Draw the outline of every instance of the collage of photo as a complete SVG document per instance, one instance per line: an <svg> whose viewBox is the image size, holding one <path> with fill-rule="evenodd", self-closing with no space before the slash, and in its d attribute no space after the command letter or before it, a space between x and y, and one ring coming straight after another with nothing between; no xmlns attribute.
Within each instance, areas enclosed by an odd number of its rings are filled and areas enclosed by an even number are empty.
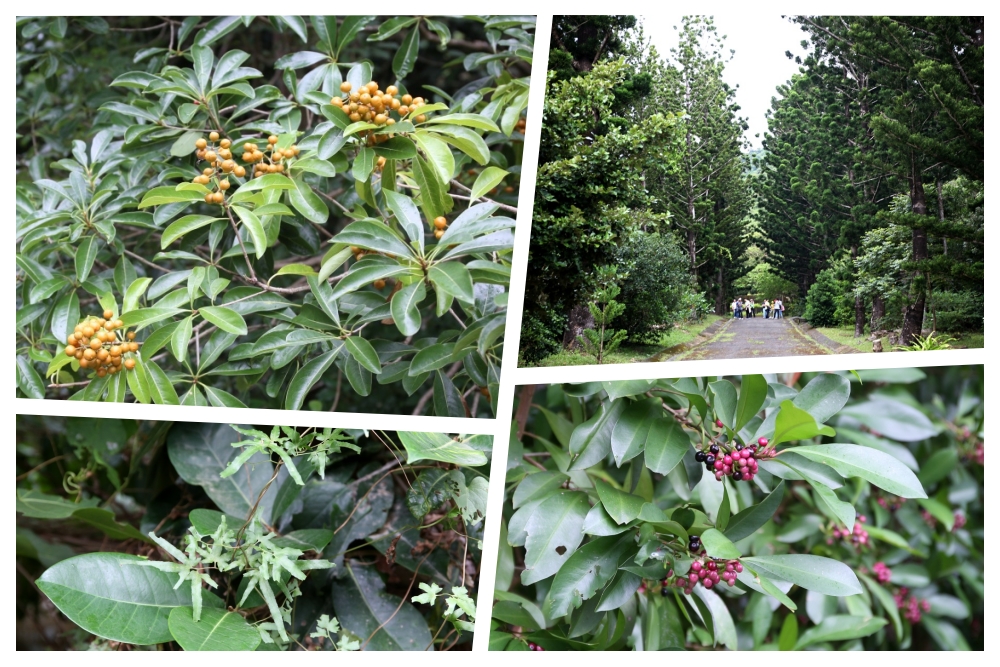
<svg viewBox="0 0 1000 667"><path fill-rule="evenodd" d="M681 14L642 15L28 16L16 17L16 633L18 651L921 651L985 651L985 431L984 16Z"/></svg>

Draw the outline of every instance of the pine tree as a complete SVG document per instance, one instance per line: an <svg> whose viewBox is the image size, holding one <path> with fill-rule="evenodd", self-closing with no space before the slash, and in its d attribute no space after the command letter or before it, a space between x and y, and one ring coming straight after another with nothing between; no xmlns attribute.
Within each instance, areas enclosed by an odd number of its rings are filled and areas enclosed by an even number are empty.
<svg viewBox="0 0 1000 667"><path fill-rule="evenodd" d="M606 355L614 351L627 338L627 331L610 329L611 322L625 311L626 306L614 300L621 292L618 282L628 276L619 275L615 266L604 266L597 269L598 287L591 302L588 304L591 315L594 321L594 328L585 330L578 340L586 353L595 357L598 364L602 364Z"/></svg>

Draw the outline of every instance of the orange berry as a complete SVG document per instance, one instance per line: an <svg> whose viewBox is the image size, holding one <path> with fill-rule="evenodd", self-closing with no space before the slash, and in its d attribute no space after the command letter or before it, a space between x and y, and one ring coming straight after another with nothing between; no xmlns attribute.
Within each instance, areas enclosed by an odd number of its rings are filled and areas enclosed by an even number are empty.
<svg viewBox="0 0 1000 667"><path fill-rule="evenodd" d="M114 316L114 314L112 310L108 309L104 311L103 315L105 319L105 320L110 319Z"/></svg>
<svg viewBox="0 0 1000 667"><path fill-rule="evenodd" d="M218 132L212 131L209 135L209 139L213 142L215 142L219 140L220 136Z"/></svg>
<svg viewBox="0 0 1000 667"><path fill-rule="evenodd" d="M246 175L246 169L242 166L236 166L233 172L237 177L242 178Z"/></svg>
<svg viewBox="0 0 1000 667"><path fill-rule="evenodd" d="M340 86L340 90L343 92L348 93L350 92L352 88L352 84L347 81L343 81Z"/></svg>
<svg viewBox="0 0 1000 667"><path fill-rule="evenodd" d="M205 156L206 161L214 163L218 158L217 154L213 151L206 151Z"/></svg>
<svg viewBox="0 0 1000 667"><path fill-rule="evenodd" d="M128 343L129 351L134 352L138 351L139 347L138 343L137 343L133 341L133 342Z"/></svg>
<svg viewBox="0 0 1000 667"><path fill-rule="evenodd" d="M195 143L197 149L205 149L207 146L207 141L203 138L198 138Z"/></svg>
<svg viewBox="0 0 1000 667"><path fill-rule="evenodd" d="M385 288L386 284L385 280L381 279L377 280L373 282L373 287L378 290L381 290Z"/></svg>
<svg viewBox="0 0 1000 667"><path fill-rule="evenodd" d="M66 355L71 357L75 356L76 352L76 348L74 346L70 345L65 348L65 353Z"/></svg>
<svg viewBox="0 0 1000 667"><path fill-rule="evenodd" d="M222 139L220 143L220 147L224 149L229 149L231 146L231 141L228 139Z"/></svg>
<svg viewBox="0 0 1000 667"><path fill-rule="evenodd" d="M436 239L441 239L444 234L444 230L442 229L436 229L434 233Z"/></svg>
<svg viewBox="0 0 1000 667"><path fill-rule="evenodd" d="M81 368L86 368L88 367L90 362L89 362L87 358L81 358L83 359L79 359L79 364Z"/></svg>
<svg viewBox="0 0 1000 667"><path fill-rule="evenodd" d="M134 369L136 363L135 359L131 358L124 360L124 365L126 369L130 370Z"/></svg>
<svg viewBox="0 0 1000 667"><path fill-rule="evenodd" d="M434 226L438 229L442 229L446 228L448 224L447 219L443 216L437 216L433 222Z"/></svg>

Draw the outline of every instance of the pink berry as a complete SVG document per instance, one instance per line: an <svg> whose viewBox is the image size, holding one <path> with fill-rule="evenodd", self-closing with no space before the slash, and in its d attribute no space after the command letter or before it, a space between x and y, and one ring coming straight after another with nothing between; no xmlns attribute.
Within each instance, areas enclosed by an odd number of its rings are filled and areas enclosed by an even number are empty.
<svg viewBox="0 0 1000 667"><path fill-rule="evenodd" d="M724 472L722 471L716 471L715 473L715 477L717 481L721 481L722 480L724 476Z"/></svg>
<svg viewBox="0 0 1000 667"><path fill-rule="evenodd" d="M695 572L691 572L688 576L689 581L692 583L696 583L699 579L699 575Z"/></svg>
<svg viewBox="0 0 1000 667"><path fill-rule="evenodd" d="M770 441L766 438L762 437L758 439L758 444L762 447L766 447Z"/></svg>
<svg viewBox="0 0 1000 667"><path fill-rule="evenodd" d="M735 563L735 569L737 573L742 573L744 568L740 562Z"/></svg>
<svg viewBox="0 0 1000 667"><path fill-rule="evenodd" d="M715 422L715 424L717 428L722 428L723 426L723 422L722 424L721 420L717 419Z"/></svg>
<svg viewBox="0 0 1000 667"><path fill-rule="evenodd" d="M699 561L695 561L691 564L690 569L695 572L702 570L702 563Z"/></svg>
<svg viewBox="0 0 1000 667"><path fill-rule="evenodd" d="M729 466L731 465L733 461L733 457L731 455L728 455L724 456L723 461L724 465Z"/></svg>
<svg viewBox="0 0 1000 667"><path fill-rule="evenodd" d="M714 583L711 579L709 579L703 582L703 586L707 589L711 589L713 587Z"/></svg>
<svg viewBox="0 0 1000 667"><path fill-rule="evenodd" d="M714 463L714 466L716 470L723 470L725 466L724 462L720 460L716 460Z"/></svg>

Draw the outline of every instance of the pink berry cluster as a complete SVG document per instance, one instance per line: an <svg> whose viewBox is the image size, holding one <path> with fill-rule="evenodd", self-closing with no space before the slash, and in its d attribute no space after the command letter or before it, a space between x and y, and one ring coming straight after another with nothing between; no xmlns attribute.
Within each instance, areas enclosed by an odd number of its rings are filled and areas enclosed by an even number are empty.
<svg viewBox="0 0 1000 667"><path fill-rule="evenodd" d="M529 650L534 651L544 651L545 649L541 646L532 642L528 642L528 646Z"/></svg>
<svg viewBox="0 0 1000 667"><path fill-rule="evenodd" d="M919 599L914 596L909 595L909 590L902 586L897 593L893 596L898 608L904 611L904 617L912 623L918 623L921 619L922 613L930 611L931 606L928 600L924 599Z"/></svg>
<svg viewBox="0 0 1000 667"><path fill-rule="evenodd" d="M980 466L984 466L984 445L983 441L980 441L975 444L975 447L972 459Z"/></svg>
<svg viewBox="0 0 1000 667"><path fill-rule="evenodd" d="M959 530L965 526L967 522L967 519L964 513L956 512L954 515L953 531Z"/></svg>
<svg viewBox="0 0 1000 667"><path fill-rule="evenodd" d="M891 570L886 566L884 562L880 561L873 564L872 570L878 582L884 584L891 580Z"/></svg>
<svg viewBox="0 0 1000 667"><path fill-rule="evenodd" d="M695 586L700 583L705 589L710 589L722 582L726 583L731 587L735 585L737 575L743 571L743 566L738 560L718 561L710 559L699 559L692 563L686 576L674 576L672 569L668 573L667 578L662 581L664 595L669 586L673 585L678 588L682 588L685 594L691 594Z"/></svg>
<svg viewBox="0 0 1000 667"><path fill-rule="evenodd" d="M723 477L729 476L735 481L751 481L758 472L758 458L764 457L768 442L767 438L760 438L757 444L746 445L739 443L728 445L711 444L707 451L698 451L695 456L696 461L705 464L708 471L714 473L716 479L721 481Z"/></svg>
<svg viewBox="0 0 1000 667"><path fill-rule="evenodd" d="M936 520L931 513L926 510L921 510L921 516L924 521L929 527L933 529L936 525Z"/></svg>
<svg viewBox="0 0 1000 667"><path fill-rule="evenodd" d="M877 503L884 509L891 511L897 511L906 500L905 498L893 497L890 500L883 496L877 497Z"/></svg>
<svg viewBox="0 0 1000 667"><path fill-rule="evenodd" d="M858 515L852 531L850 531L845 528L842 529L835 526L832 530L831 537L827 539L827 544L832 545L836 539L841 539L854 545L861 546L865 546L869 544L869 534L862 526L867 520L866 515Z"/></svg>

